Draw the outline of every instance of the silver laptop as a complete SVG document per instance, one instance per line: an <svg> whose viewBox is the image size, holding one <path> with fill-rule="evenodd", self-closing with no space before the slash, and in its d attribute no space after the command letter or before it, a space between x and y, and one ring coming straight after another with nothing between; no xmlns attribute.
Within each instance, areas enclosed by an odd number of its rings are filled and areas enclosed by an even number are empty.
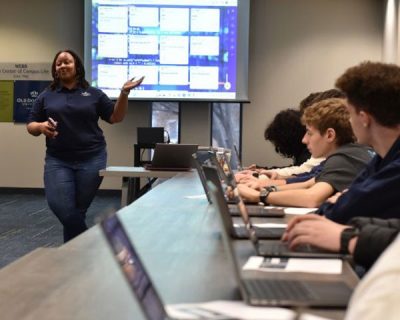
<svg viewBox="0 0 400 320"><path fill-rule="evenodd" d="M194 164L199 177L205 193L207 198L208 202L211 203L211 199L209 195L209 193L206 182L207 182L204 172L202 168L202 164L207 163L208 163L210 158L213 151L211 150L198 150L198 151L192 154Z"/></svg>
<svg viewBox="0 0 400 320"><path fill-rule="evenodd" d="M344 256L338 253L335 253L324 250L308 245L299 246L294 250L290 250L287 244L279 240L275 240L261 241L259 234L261 233L260 229L266 229L264 228L258 228L252 224L251 217L247 214L247 209L240 196L237 193L238 204L241 214L242 219L244 224L241 228L240 234L246 234L242 237L234 237L239 239L244 238L250 240L257 254L257 255L271 257L290 257L313 258L344 258ZM231 237L233 232L237 232L232 224L226 203L224 204L223 198L224 196L220 187L217 185L215 195L218 199L217 205L220 214ZM275 234L281 236L284 231L279 229ZM265 232L273 233L272 228ZM276 239L272 237L268 237L271 239Z"/></svg>
<svg viewBox="0 0 400 320"><path fill-rule="evenodd" d="M100 222L100 226L111 249L114 257L139 304L144 315L147 320L157 320L174 319L168 316L163 303L133 244L127 234L116 214L111 214ZM215 311L206 309L199 306L187 307L177 307L173 308L183 315L187 314L187 319L202 319L225 320L232 318Z"/></svg>
<svg viewBox="0 0 400 320"><path fill-rule="evenodd" d="M284 278L278 277L276 272L262 272L263 276L258 277L253 274L246 273L242 274L234 252L232 240L230 236L228 227L222 214L217 214L220 219L223 242L230 261L234 269L235 278L243 298L248 304L258 306L284 306L323 307L346 307L352 293L352 289L346 282L339 280L324 279L317 275L313 278L305 277L301 279L285 274ZM216 210L220 212L226 208L224 201L217 194L218 187L208 181L211 198Z"/></svg>
<svg viewBox="0 0 400 320"><path fill-rule="evenodd" d="M237 164L237 170L242 172L243 168L241 161L239 152L235 144L234 146L234 150L236 158Z"/></svg>
<svg viewBox="0 0 400 320"><path fill-rule="evenodd" d="M193 162L192 154L197 151L198 145L192 144L161 144L157 143L155 147L153 158L151 163L145 165L145 168L149 170L174 171L189 171L193 166Z"/></svg>
<svg viewBox="0 0 400 320"><path fill-rule="evenodd" d="M209 166L213 166L217 169L218 175L216 178L222 185L224 181L227 181L228 177L223 170L220 165L216 157L215 152L208 150L202 150L196 152L193 156L195 165L200 179L209 203L211 203L206 183L207 179L214 179L214 176L207 177L203 169L203 165ZM283 217L285 213L283 208L268 208L262 205L253 204L246 204L248 212L251 216L260 217ZM239 210L235 201L231 201L228 204L230 214L234 216L239 216L240 214ZM227 202L229 202L227 198Z"/></svg>
<svg viewBox="0 0 400 320"><path fill-rule="evenodd" d="M228 206L223 189L224 187L221 183L216 169L215 167L203 166L204 173L207 178L207 181L209 181L216 185L218 190L218 196L220 196L220 200L225 202L224 209L224 216L230 223L230 234L233 238L240 239L248 239L249 235L245 225L243 224L242 219L236 219L235 223L235 218L231 216L230 212L230 208ZM286 225L280 228L271 228L253 226L258 237L264 239L280 239L286 229ZM269 218L262 219L263 223L282 223L282 219L275 219L268 217ZM237 210L240 211L239 206L244 204L239 202L239 199L235 199Z"/></svg>

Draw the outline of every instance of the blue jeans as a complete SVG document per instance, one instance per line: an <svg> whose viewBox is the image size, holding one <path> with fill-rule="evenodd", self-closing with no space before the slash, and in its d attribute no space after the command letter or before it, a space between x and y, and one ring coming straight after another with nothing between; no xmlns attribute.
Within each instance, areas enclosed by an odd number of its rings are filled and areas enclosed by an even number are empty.
<svg viewBox="0 0 400 320"><path fill-rule="evenodd" d="M64 229L64 242L66 242L88 229L85 220L87 210L93 200L98 189L102 181L102 177L99 176L99 170L106 167L107 154L105 150L95 156L87 160L79 161L64 161L47 154L45 160L44 177L45 191L48 204L50 208L62 224Z"/></svg>

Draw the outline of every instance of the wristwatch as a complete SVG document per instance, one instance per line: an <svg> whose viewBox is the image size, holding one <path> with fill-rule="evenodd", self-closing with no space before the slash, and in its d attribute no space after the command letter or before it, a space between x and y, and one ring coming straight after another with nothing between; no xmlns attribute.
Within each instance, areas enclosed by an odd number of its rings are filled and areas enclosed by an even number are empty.
<svg viewBox="0 0 400 320"><path fill-rule="evenodd" d="M263 205L268 205L267 200L267 198L269 194L272 191L267 190L267 188L261 188L259 198L261 203L265 204Z"/></svg>
<svg viewBox="0 0 400 320"><path fill-rule="evenodd" d="M359 235L359 229L358 229L354 227L348 227L341 232L340 241L340 248L339 252L342 254L349 254L348 246L351 239Z"/></svg>
<svg viewBox="0 0 400 320"><path fill-rule="evenodd" d="M260 190L260 194L259 199L260 197L260 202L264 204L264 205L268 205L267 199L270 193L273 192L278 191L277 187L275 186L267 186L269 187L265 187Z"/></svg>
<svg viewBox="0 0 400 320"><path fill-rule="evenodd" d="M272 186L265 187L268 191L273 192L278 191L278 188L276 186L272 185Z"/></svg>

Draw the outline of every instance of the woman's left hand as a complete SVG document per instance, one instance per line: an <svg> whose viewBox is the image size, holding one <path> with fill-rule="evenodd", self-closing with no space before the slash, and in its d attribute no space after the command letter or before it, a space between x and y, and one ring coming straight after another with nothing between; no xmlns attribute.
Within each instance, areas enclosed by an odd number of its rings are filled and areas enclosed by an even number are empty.
<svg viewBox="0 0 400 320"><path fill-rule="evenodd" d="M121 90L129 92L130 90L135 88L141 84L144 78L144 76L143 76L137 79L134 77L126 82L125 81L124 85L123 85Z"/></svg>

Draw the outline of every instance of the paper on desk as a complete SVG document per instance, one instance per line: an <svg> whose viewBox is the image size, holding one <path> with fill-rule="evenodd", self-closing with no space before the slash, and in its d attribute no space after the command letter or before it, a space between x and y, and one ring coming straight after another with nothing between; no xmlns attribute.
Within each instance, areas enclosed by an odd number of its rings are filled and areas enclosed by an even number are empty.
<svg viewBox="0 0 400 320"><path fill-rule="evenodd" d="M196 195L192 195L186 196L183 198L190 199L205 199L207 198L205 193L204 194Z"/></svg>
<svg viewBox="0 0 400 320"><path fill-rule="evenodd" d="M286 229L287 225L288 224L282 223L255 223L252 225L258 228L282 228Z"/></svg>
<svg viewBox="0 0 400 320"><path fill-rule="evenodd" d="M314 315L310 314L301 314L299 318L299 320L332 320L332 319L324 317Z"/></svg>
<svg viewBox="0 0 400 320"><path fill-rule="evenodd" d="M287 225L288 224L280 223L254 223L253 226L259 228L281 228L286 229ZM239 227L243 225L244 224L236 224L235 222L234 227Z"/></svg>
<svg viewBox="0 0 400 320"><path fill-rule="evenodd" d="M269 206L264 207L267 209L282 208L284 209L285 214L302 215L303 215L314 212L318 210L318 208L308 208L290 207L283 207Z"/></svg>
<svg viewBox="0 0 400 320"><path fill-rule="evenodd" d="M243 267L243 270L252 270L265 271L272 272L270 271L287 272L303 272L312 273L335 274L341 274L342 270L342 260L338 259L319 259L309 258L311 259L303 258L266 258L258 256L251 256Z"/></svg>
<svg viewBox="0 0 400 320"><path fill-rule="evenodd" d="M169 316L176 319L229 319L270 320L294 320L297 314L293 311L288 309L280 308L254 307L247 305L241 301L221 301L223 300L194 304L183 304L167 305L166 310Z"/></svg>

